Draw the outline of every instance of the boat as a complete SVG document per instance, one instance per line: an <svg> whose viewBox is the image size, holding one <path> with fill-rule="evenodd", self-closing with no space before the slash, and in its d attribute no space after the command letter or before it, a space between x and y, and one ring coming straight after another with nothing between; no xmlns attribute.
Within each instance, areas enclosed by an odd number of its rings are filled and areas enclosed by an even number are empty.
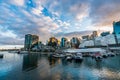
<svg viewBox="0 0 120 80"><path fill-rule="evenodd" d="M117 55L119 55L119 53L114 53Z"/></svg>
<svg viewBox="0 0 120 80"><path fill-rule="evenodd" d="M106 53L109 54L107 55L111 57L115 56L115 54L111 52Z"/></svg>
<svg viewBox="0 0 120 80"><path fill-rule="evenodd" d="M105 58L109 57L108 56L108 54L104 52L103 54L102 52L102 57Z"/></svg>
<svg viewBox="0 0 120 80"><path fill-rule="evenodd" d="M66 56L62 54L53 54L55 55L51 55L56 58L62 58Z"/></svg>
<svg viewBox="0 0 120 80"><path fill-rule="evenodd" d="M83 60L83 58L82 53L76 53L74 56L74 60L77 61L78 61L82 62Z"/></svg>
<svg viewBox="0 0 120 80"><path fill-rule="evenodd" d="M107 58L109 56L107 54L103 54L102 56L103 58Z"/></svg>
<svg viewBox="0 0 120 80"><path fill-rule="evenodd" d="M96 61L101 61L102 59L102 54L100 52L96 52L98 53L95 53L94 57Z"/></svg>
<svg viewBox="0 0 120 80"><path fill-rule="evenodd" d="M116 51L112 52L116 55L120 55L120 52Z"/></svg>
<svg viewBox="0 0 120 80"><path fill-rule="evenodd" d="M72 54L67 54L66 57L67 62L68 61L72 61L73 57Z"/></svg>
<svg viewBox="0 0 120 80"><path fill-rule="evenodd" d="M3 58L3 54L0 54L0 58Z"/></svg>

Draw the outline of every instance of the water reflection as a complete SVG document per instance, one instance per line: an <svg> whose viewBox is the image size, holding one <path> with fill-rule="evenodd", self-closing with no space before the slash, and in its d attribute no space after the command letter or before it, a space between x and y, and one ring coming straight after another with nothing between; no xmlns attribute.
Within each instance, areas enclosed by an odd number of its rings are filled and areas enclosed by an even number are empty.
<svg viewBox="0 0 120 80"><path fill-rule="evenodd" d="M48 58L49 64L49 65L54 66L55 66L56 60L55 58Z"/></svg>
<svg viewBox="0 0 120 80"><path fill-rule="evenodd" d="M35 54L31 53L27 55L24 55L23 58L23 65L22 70L24 71L28 71L36 68L37 66L38 58L38 54L34 53Z"/></svg>
<svg viewBox="0 0 120 80"><path fill-rule="evenodd" d="M33 54L26 55L24 54L16 54L6 53L5 51L5 55L3 59L1 60L0 61L0 80L120 80L120 56L110 57L107 58L102 60L103 61L97 61L89 57L84 57L83 62L81 63L74 62L74 60L70 62L63 59L57 58L48 58L48 56L47 55Z"/></svg>

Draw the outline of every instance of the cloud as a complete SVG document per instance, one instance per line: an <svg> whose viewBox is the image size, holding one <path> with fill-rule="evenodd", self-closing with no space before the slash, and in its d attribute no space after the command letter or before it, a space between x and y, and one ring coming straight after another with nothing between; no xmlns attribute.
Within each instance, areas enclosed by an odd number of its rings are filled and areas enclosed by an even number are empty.
<svg viewBox="0 0 120 80"><path fill-rule="evenodd" d="M80 31L78 32L74 31L76 32L63 33L58 33L54 36L57 37L60 41L62 37L65 37L69 39L69 40L73 38L71 37L77 37L81 39L81 36L87 35L91 35L92 33L92 31L88 30L90 31Z"/></svg>
<svg viewBox="0 0 120 80"><path fill-rule="evenodd" d="M70 7L70 13L74 13L76 19L79 20L83 20L83 18L87 17L89 14L89 4L87 3L83 3L85 2L78 4L74 4L74 5Z"/></svg>
<svg viewBox="0 0 120 80"><path fill-rule="evenodd" d="M24 35L29 33L34 34L36 34L40 36L40 40L46 42L47 39L48 41L48 38L54 35L56 36L58 34L63 34L75 32L85 31L96 30L100 29L101 30L108 30L112 31L112 22L115 21L119 20L120 15L120 1L118 0L0 0L0 28L0 35L2 35L0 42L2 45L2 43L6 44L8 43L13 44L13 43L15 40L17 45L17 41L21 43L19 44L23 44L24 42ZM4 39L6 39L6 42L4 42Z"/></svg>
<svg viewBox="0 0 120 80"><path fill-rule="evenodd" d="M13 45L17 44L18 45L23 44L23 38L16 37L18 36L11 31L6 29L1 26L0 27L0 45L4 44L5 45L13 44Z"/></svg>
<svg viewBox="0 0 120 80"><path fill-rule="evenodd" d="M8 34L12 36L12 35L17 35L13 37L12 38L10 37L2 35L4 36L1 38L4 39L8 40L8 41L4 42L3 40L0 43L11 43L11 44L13 43L9 41L9 40L18 41L20 40L21 39L19 38L24 38L24 35L29 33L34 34L36 34L40 36L40 40L45 42L45 40L46 40L52 35L52 31L54 31L58 28L59 28L58 24L54 22L54 20L48 16L44 16L42 13L42 11L43 7L41 6L42 7L38 6L40 7L36 6L34 9L32 6L31 11L27 10L27 8L23 8L16 6L13 7L11 4L9 5L6 3L5 2L2 8L1 6L1 10L3 10L0 14L1 14L0 19L1 24L0 24L2 28L5 28L10 31L7 31ZM16 40L15 39L16 37L19 40ZM2 32L2 34L6 33L4 32ZM11 32L13 33L10 33ZM23 42L22 43L23 45Z"/></svg>
<svg viewBox="0 0 120 80"><path fill-rule="evenodd" d="M106 1L108 0L104 1L106 0L99 0L95 1L93 0L91 3L90 18L92 19L92 23L96 26L102 27L106 26L109 27L107 26L112 27L113 20L114 21L118 21L120 16L119 13L120 15L120 7L119 3L120 5L120 0L112 0Z"/></svg>
<svg viewBox="0 0 120 80"><path fill-rule="evenodd" d="M23 6L24 4L24 0L11 0L9 1L15 5L19 6Z"/></svg>

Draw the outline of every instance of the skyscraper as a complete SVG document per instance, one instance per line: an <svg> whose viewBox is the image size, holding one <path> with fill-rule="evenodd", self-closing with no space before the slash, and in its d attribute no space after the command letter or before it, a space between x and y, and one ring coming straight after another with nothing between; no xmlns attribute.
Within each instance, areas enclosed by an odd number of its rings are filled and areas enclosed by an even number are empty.
<svg viewBox="0 0 120 80"><path fill-rule="evenodd" d="M113 32L115 36L116 42L116 44L120 44L120 21L116 22L113 22Z"/></svg>
<svg viewBox="0 0 120 80"><path fill-rule="evenodd" d="M67 38L63 38L65 37L61 38L61 47L66 47L68 41Z"/></svg>
<svg viewBox="0 0 120 80"><path fill-rule="evenodd" d="M77 37L73 37L70 41L71 43L71 47L76 48L78 48L80 43L80 41Z"/></svg>
<svg viewBox="0 0 120 80"><path fill-rule="evenodd" d="M58 41L55 37L51 37L50 39L49 37L48 46L50 46L54 47L54 48L58 46Z"/></svg>
<svg viewBox="0 0 120 80"><path fill-rule="evenodd" d="M39 37L36 35L29 34L25 35L25 41L24 46L25 50L28 50L35 44L39 41Z"/></svg>
<svg viewBox="0 0 120 80"><path fill-rule="evenodd" d="M97 31L93 31L93 34L92 34L94 38L97 37L98 37L98 32Z"/></svg>
<svg viewBox="0 0 120 80"><path fill-rule="evenodd" d="M107 32L103 32L99 35L103 36L106 36L110 34L110 32L108 31Z"/></svg>

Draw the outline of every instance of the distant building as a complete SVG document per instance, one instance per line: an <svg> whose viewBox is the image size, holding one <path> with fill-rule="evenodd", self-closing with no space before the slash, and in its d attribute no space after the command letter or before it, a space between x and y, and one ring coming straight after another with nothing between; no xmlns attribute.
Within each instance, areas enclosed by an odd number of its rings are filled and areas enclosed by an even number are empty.
<svg viewBox="0 0 120 80"><path fill-rule="evenodd" d="M54 47L54 48L58 47L59 43L59 41L54 37L50 37L52 38L49 38L48 42L48 46Z"/></svg>
<svg viewBox="0 0 120 80"><path fill-rule="evenodd" d="M103 32L99 35L103 36L106 36L110 34L109 30L108 32Z"/></svg>
<svg viewBox="0 0 120 80"><path fill-rule="evenodd" d="M82 39L85 40L89 40L90 38L90 36L88 35L82 36Z"/></svg>
<svg viewBox="0 0 120 80"><path fill-rule="evenodd" d="M61 37L61 48L70 48L71 46L70 41L68 41L68 39L63 37L62 39Z"/></svg>
<svg viewBox="0 0 120 80"><path fill-rule="evenodd" d="M95 38L99 36L98 35L97 31L93 31L92 35L90 37L91 41L92 39L94 43L94 47L95 45L96 47Z"/></svg>
<svg viewBox="0 0 120 80"><path fill-rule="evenodd" d="M113 22L113 32L115 36L116 42L116 44L120 44L120 21L116 22Z"/></svg>
<svg viewBox="0 0 120 80"><path fill-rule="evenodd" d="M38 42L32 46L32 50L41 50L43 48L44 44L40 41Z"/></svg>
<svg viewBox="0 0 120 80"><path fill-rule="evenodd" d="M66 47L67 41L68 41L67 38L63 38L65 37L61 38L61 47Z"/></svg>
<svg viewBox="0 0 120 80"><path fill-rule="evenodd" d="M98 37L98 32L97 31L93 31L93 34L92 32L93 37Z"/></svg>
<svg viewBox="0 0 120 80"><path fill-rule="evenodd" d="M70 41L67 41L66 44L66 48L71 48L71 46Z"/></svg>
<svg viewBox="0 0 120 80"><path fill-rule="evenodd" d="M97 36L98 38L98 34L97 31L93 31L93 32L90 36L89 38L92 40L96 38Z"/></svg>
<svg viewBox="0 0 120 80"><path fill-rule="evenodd" d="M25 41L24 46L25 50L27 50L31 49L31 48L34 44L38 43L39 39L39 36L30 34L26 34L28 35L25 35Z"/></svg>
<svg viewBox="0 0 120 80"><path fill-rule="evenodd" d="M78 48L79 47L80 41L77 37L73 37L70 41L71 43L71 47L74 48Z"/></svg>

